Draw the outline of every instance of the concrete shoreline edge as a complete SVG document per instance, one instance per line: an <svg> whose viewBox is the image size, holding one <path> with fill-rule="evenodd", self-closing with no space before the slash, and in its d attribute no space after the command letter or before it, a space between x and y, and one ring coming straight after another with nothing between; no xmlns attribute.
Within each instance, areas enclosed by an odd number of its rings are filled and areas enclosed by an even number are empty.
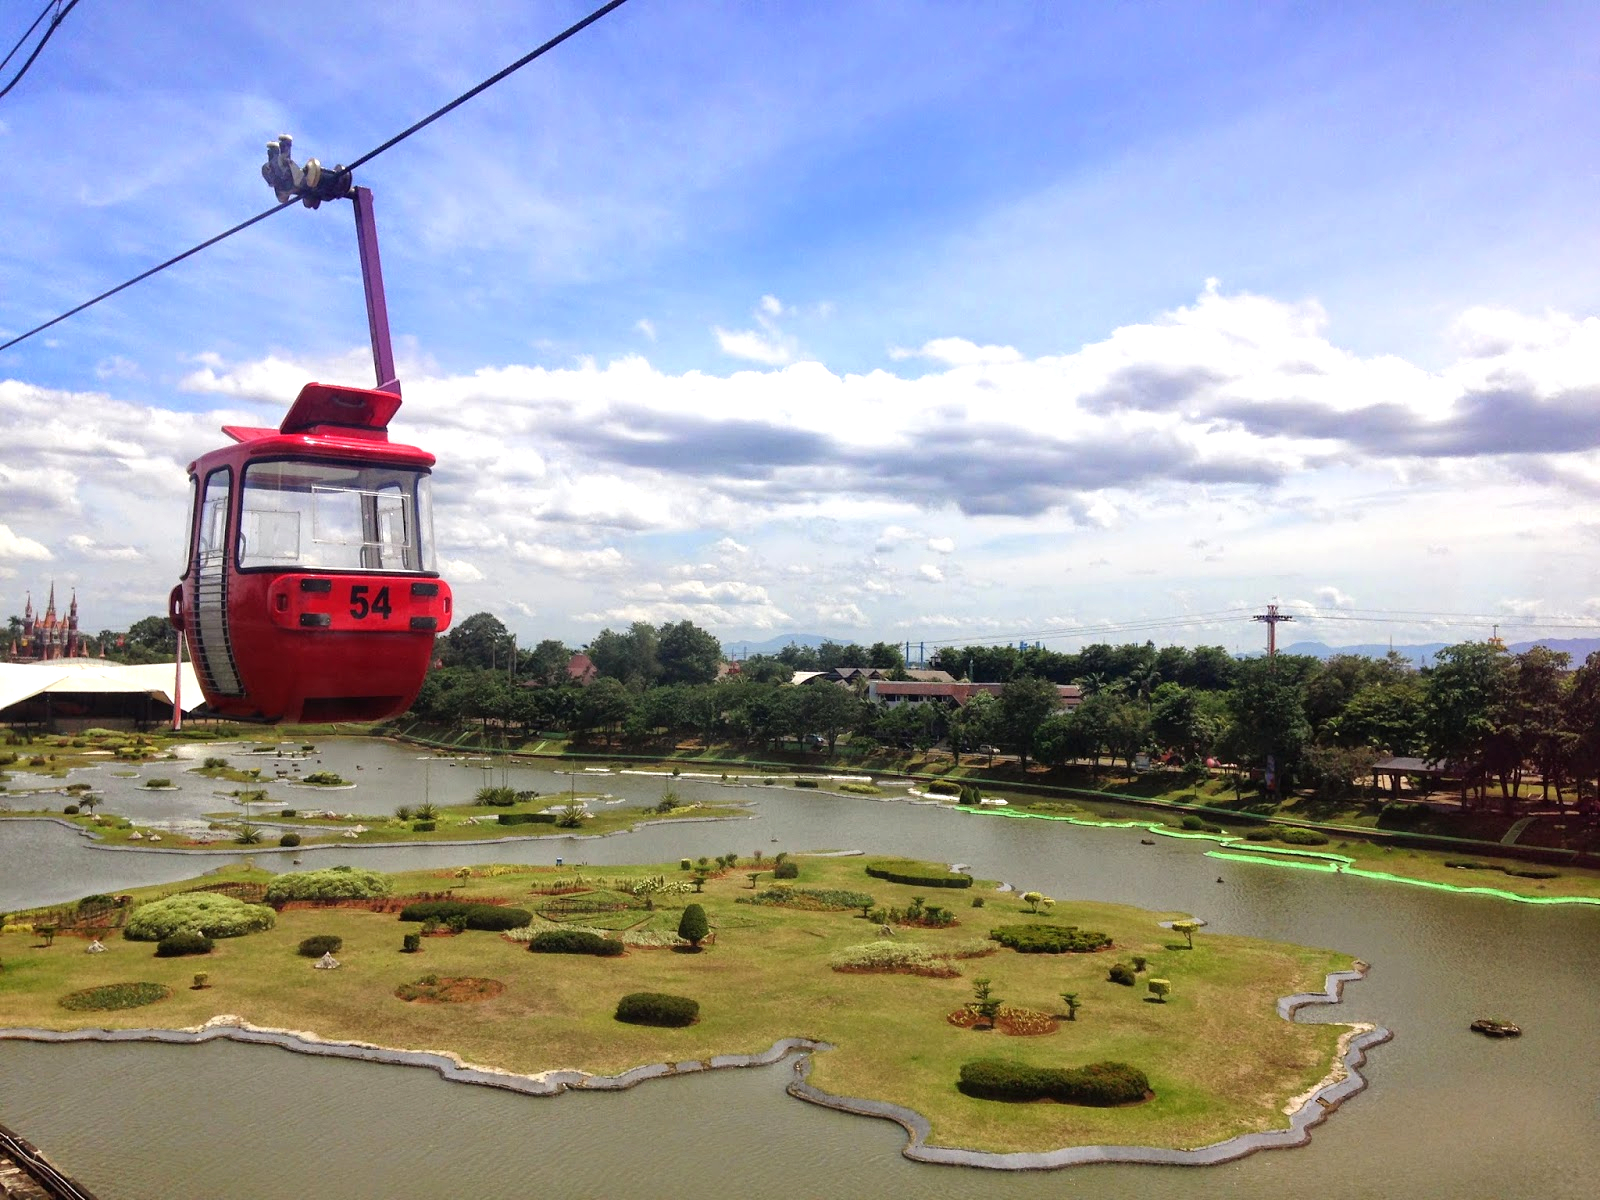
<svg viewBox="0 0 1600 1200"><path fill-rule="evenodd" d="M0 1040L58 1044L83 1042L197 1045L219 1040L274 1046L298 1054L432 1069L447 1081L494 1087L531 1096L556 1096L568 1090L620 1091L647 1081L722 1069L769 1066L793 1057L795 1077L786 1088L790 1096L847 1113L890 1120L905 1128L909 1139L901 1154L914 1161L1002 1170L1041 1170L1093 1163L1208 1165L1227 1162L1261 1150L1304 1145L1313 1127L1345 1100L1366 1088L1361 1071L1368 1049L1391 1039L1389 1030L1369 1025L1351 1026L1331 1071L1313 1090L1291 1101L1289 1129L1244 1134L1198 1149L1110 1146L1078 1146L1043 1152L997 1153L927 1145L932 1125L916 1111L886 1102L832 1095L807 1082L813 1052L835 1049L830 1043L805 1037L783 1038L761 1053L717 1055L705 1060L648 1064L609 1077L563 1068L527 1075L471 1064L449 1051L396 1049L363 1042L325 1040L310 1032L255 1027L236 1016L222 1015L189 1029L106 1029L50 1030L28 1027L0 1028ZM1300 993L1279 999L1277 1013L1288 1021L1305 1005L1338 1004L1345 983L1363 978L1367 964L1357 962L1357 969L1328 974L1322 993Z"/></svg>

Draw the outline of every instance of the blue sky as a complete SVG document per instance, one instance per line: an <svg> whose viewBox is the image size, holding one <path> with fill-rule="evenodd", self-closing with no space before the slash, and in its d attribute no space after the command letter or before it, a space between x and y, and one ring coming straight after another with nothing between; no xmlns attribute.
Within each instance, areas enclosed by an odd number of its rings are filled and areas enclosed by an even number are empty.
<svg viewBox="0 0 1600 1200"><path fill-rule="evenodd" d="M1466 613L1569 636L1600 624L1600 320L1594 6L1145 5L861 3L748 4L637 1L369 165L406 395L394 435L438 451L438 543L464 611L491 608L522 634L582 642L605 624L690 618L731 641L796 630L869 640L997 639L1057 630L1060 647L1150 621L1153 639L1255 647L1261 628L1237 616L1277 597L1329 643L1487 635L1487 622L1385 615ZM82 0L0 109L0 146L11 182L0 205L0 333L21 331L270 204L257 170L268 137L292 131L298 156L349 161L583 15L568 3L207 5ZM226 420L273 421L306 379L366 383L365 331L348 206L286 212L0 357L0 581L10 612L51 580L79 589L90 625L112 628L159 609L180 555L184 467ZM9 47L40 5L4 0L0 41Z"/></svg>

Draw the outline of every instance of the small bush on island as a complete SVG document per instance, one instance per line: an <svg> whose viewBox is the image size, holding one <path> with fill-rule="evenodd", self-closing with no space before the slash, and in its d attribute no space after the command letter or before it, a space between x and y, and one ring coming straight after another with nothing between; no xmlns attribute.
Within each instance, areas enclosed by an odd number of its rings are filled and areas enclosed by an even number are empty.
<svg viewBox="0 0 1600 1200"><path fill-rule="evenodd" d="M290 848L299 846L302 841L301 835L291 832L280 835L279 842L280 847Z"/></svg>
<svg viewBox="0 0 1600 1200"><path fill-rule="evenodd" d="M447 900L417 901L404 907L398 918L403 922L429 922L448 923L453 917L464 917L466 929L501 932L531 924L532 915L528 910L517 907Z"/></svg>
<svg viewBox="0 0 1600 1200"><path fill-rule="evenodd" d="M799 864L791 861L785 861L777 864L773 871L774 880L790 880L797 879L799 875Z"/></svg>
<svg viewBox="0 0 1600 1200"><path fill-rule="evenodd" d="M529 942L528 949L534 953L586 954L601 957L620 956L625 950L624 944L588 930L574 929L556 929L538 932Z"/></svg>
<svg viewBox="0 0 1600 1200"><path fill-rule="evenodd" d="M1119 962L1112 965L1108 971L1107 981L1131 987L1136 984L1136 973L1130 963Z"/></svg>
<svg viewBox="0 0 1600 1200"><path fill-rule="evenodd" d="M699 1003L693 999L669 994L649 992L638 992L625 995L619 1000L615 1014L615 1020L629 1023L665 1027L684 1027L692 1024L698 1019Z"/></svg>
<svg viewBox="0 0 1600 1200"><path fill-rule="evenodd" d="M230 896L209 892L190 892L147 903L132 911L123 930L125 939L136 941L159 941L179 931L193 930L212 938L236 937L273 928L275 915L272 909L263 905L249 904Z"/></svg>
<svg viewBox="0 0 1600 1200"><path fill-rule="evenodd" d="M1075 1068L1038 1067L1006 1060L987 1058L967 1062L962 1065L957 1086L962 1093L974 1098L1015 1102L1043 1100L1086 1106L1107 1107L1141 1102L1152 1095L1148 1079L1143 1071L1124 1063L1102 1062Z"/></svg>
<svg viewBox="0 0 1600 1200"><path fill-rule="evenodd" d="M1037 923L997 927L990 932L990 938L1020 953L1086 953L1101 950L1112 945L1111 939L1105 932L1079 929L1075 926L1061 926Z"/></svg>
<svg viewBox="0 0 1600 1200"><path fill-rule="evenodd" d="M518 797L516 790L508 786L490 786L478 789L473 801L475 805L502 807L510 807L517 803Z"/></svg>
<svg viewBox="0 0 1600 1200"><path fill-rule="evenodd" d="M500 825L509 826L525 824L548 824L555 825L558 821L558 813L499 813L496 820Z"/></svg>
<svg viewBox="0 0 1600 1200"><path fill-rule="evenodd" d="M802 777L795 780L795 787L799 788L816 789L819 785L818 780Z"/></svg>
<svg viewBox="0 0 1600 1200"><path fill-rule="evenodd" d="M690 903L684 910L677 929L678 936L689 943L694 950L701 949L700 943L710 934L710 926L703 906L697 903Z"/></svg>
<svg viewBox="0 0 1600 1200"><path fill-rule="evenodd" d="M950 888L968 888L973 884L972 876L961 873L954 873L939 864L907 859L889 859L873 859L865 864L865 871L870 876L883 879L889 882L918 886Z"/></svg>
<svg viewBox="0 0 1600 1200"><path fill-rule="evenodd" d="M73 1011L111 1011L145 1006L168 998L172 991L162 984L150 982L125 982L98 986L71 993L58 1001L61 1006Z"/></svg>
<svg viewBox="0 0 1600 1200"><path fill-rule="evenodd" d="M324 954L335 953L343 946L342 938L336 935L324 935L312 935L304 939L298 944L297 953L301 956L311 958L321 958Z"/></svg>
<svg viewBox="0 0 1600 1200"><path fill-rule="evenodd" d="M213 940L202 933L192 930L179 930L159 940L155 953L155 957L176 957L211 953L214 946Z"/></svg>
<svg viewBox="0 0 1600 1200"><path fill-rule="evenodd" d="M925 790L929 795L948 796L960 796L963 787L956 781L942 780L937 780L928 784Z"/></svg>
<svg viewBox="0 0 1600 1200"><path fill-rule="evenodd" d="M317 786L334 787L347 785L347 781L335 772L327 771L319 771L307 774L303 779L304 783Z"/></svg>
<svg viewBox="0 0 1600 1200"><path fill-rule="evenodd" d="M268 886L264 898L268 904L277 904L295 900L373 899L388 896L391 890L390 880L380 872L343 866L310 871L287 873L276 877Z"/></svg>
<svg viewBox="0 0 1600 1200"><path fill-rule="evenodd" d="M1316 846L1327 845L1330 839L1324 834L1316 830L1282 826L1270 826L1270 831L1277 840L1288 845Z"/></svg>
<svg viewBox="0 0 1600 1200"><path fill-rule="evenodd" d="M76 815L79 813L80 809L79 805L75 804L68 804L64 806L63 811L65 815Z"/></svg>
<svg viewBox="0 0 1600 1200"><path fill-rule="evenodd" d="M417 832L433 832L436 828L436 822L431 820L419 820L413 822L411 826L412 831Z"/></svg>

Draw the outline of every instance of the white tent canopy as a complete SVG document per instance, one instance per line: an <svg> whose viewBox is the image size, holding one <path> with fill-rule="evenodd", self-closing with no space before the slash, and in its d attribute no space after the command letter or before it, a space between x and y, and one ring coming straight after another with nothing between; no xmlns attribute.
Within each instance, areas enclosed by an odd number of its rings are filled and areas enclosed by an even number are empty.
<svg viewBox="0 0 1600 1200"><path fill-rule="evenodd" d="M142 694L171 705L174 685L174 668L171 664L121 665L102 660L84 658L20 664L0 663L0 712L35 696L47 694L81 694L98 693ZM203 705L204 699L192 664L186 661L181 668L181 707L186 713Z"/></svg>

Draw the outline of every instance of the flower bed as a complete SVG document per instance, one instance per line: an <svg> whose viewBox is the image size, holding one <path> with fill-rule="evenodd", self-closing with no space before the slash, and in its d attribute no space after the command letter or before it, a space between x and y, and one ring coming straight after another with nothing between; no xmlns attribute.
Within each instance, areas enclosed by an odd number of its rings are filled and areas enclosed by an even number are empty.
<svg viewBox="0 0 1600 1200"><path fill-rule="evenodd" d="M1053 1015L1036 1010L1012 1006L1003 1006L996 1017L995 1026L1001 1033L1013 1036L1037 1036L1055 1033L1059 1027L1059 1023ZM971 1029L987 1023L969 1005L948 1014L947 1019L950 1023L964 1029Z"/></svg>
<svg viewBox="0 0 1600 1200"><path fill-rule="evenodd" d="M81 990L62 997L59 1002L62 1007L75 1011L109 1011L141 1007L171 997L171 988L152 982L126 982L105 985Z"/></svg>

